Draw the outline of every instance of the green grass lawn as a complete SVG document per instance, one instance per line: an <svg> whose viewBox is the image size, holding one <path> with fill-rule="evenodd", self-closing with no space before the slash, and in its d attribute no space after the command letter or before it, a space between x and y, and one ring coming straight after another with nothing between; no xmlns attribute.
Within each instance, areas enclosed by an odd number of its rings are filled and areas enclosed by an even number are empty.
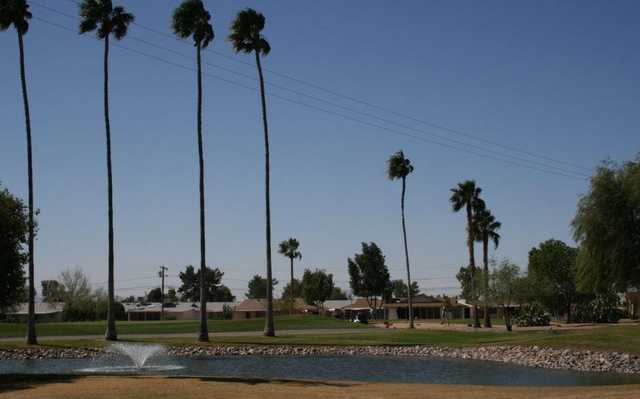
<svg viewBox="0 0 640 399"><path fill-rule="evenodd" d="M182 333L197 333L199 326L199 320L191 320L187 321L138 321L134 322L122 321L117 322L117 330L119 334L159 334ZM315 316L280 316L275 319L276 328L283 330L321 329L365 328L365 326L329 317ZM37 325L37 333L39 337L74 335L103 335L105 331L105 321L91 322L42 323ZM264 327L264 319L250 319L246 320L210 320L208 324L209 332L232 332L261 331ZM24 337L26 333L26 328L25 324L0 323L0 338Z"/></svg>
<svg viewBox="0 0 640 399"><path fill-rule="evenodd" d="M609 327L579 330L527 331L502 332L482 331L469 332L455 331L402 330L369 329L363 328L360 332L348 334L331 333L308 335L296 334L271 338L260 336L231 336L212 337L210 344L287 345L429 345L452 346L513 345L531 345L609 351L620 351L640 354L640 325L613 325ZM277 320L279 328L284 329L288 325L288 329L345 327L339 320L316 318L301 319L284 317ZM45 336L39 341L46 346L102 346L105 342L100 338L86 340L64 341L47 341ZM135 341L161 343L175 345L199 345L194 338L174 338L160 337L135 339ZM25 345L20 342L0 342L0 347L21 347ZM259 319L254 326L253 330L262 330L262 323ZM227 322L231 325L248 321Z"/></svg>

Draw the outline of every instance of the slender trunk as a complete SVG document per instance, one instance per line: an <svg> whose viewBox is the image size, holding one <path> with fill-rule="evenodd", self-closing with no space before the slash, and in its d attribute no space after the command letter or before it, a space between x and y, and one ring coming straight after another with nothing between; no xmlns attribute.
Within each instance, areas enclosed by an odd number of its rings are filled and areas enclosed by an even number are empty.
<svg viewBox="0 0 640 399"><path fill-rule="evenodd" d="M30 115L28 96L27 92L23 37L22 31L18 30L18 35L20 58L20 72L23 100L27 141L28 193L28 275L28 310L26 343L30 345L37 345L35 310L34 255L34 210L32 144L32 139Z"/></svg>
<svg viewBox="0 0 640 399"><path fill-rule="evenodd" d="M113 197L112 174L111 145L111 136L109 115L108 78L109 36L105 36L104 59L104 110L106 137L107 157L107 173L108 195L108 293L107 316L107 329L105 335L105 339L111 341L117 340L117 336L115 323L114 288L114 237L113 214Z"/></svg>
<svg viewBox="0 0 640 399"><path fill-rule="evenodd" d="M267 310L264 333L265 336L275 336L273 309L272 263L271 260L271 227L270 204L270 174L269 151L269 145L266 103L265 97L264 82L259 52L255 50L257 68L259 76L263 124L264 132L265 156L265 202L266 224L266 252L267 274Z"/></svg>
<svg viewBox="0 0 640 399"><path fill-rule="evenodd" d="M290 308L290 315L293 315L295 303L294 292L294 285L293 287L294 281L294 273L293 271L294 259L292 256L290 259L290 299L291 303Z"/></svg>
<svg viewBox="0 0 640 399"><path fill-rule="evenodd" d="M209 342L207 319L206 303L207 303L205 283L206 267L206 261L205 257L206 253L205 242L205 207L204 184L204 165L203 148L202 125L202 84L201 61L201 46L198 42L197 49L197 129L199 163L199 194L200 216L200 327L199 342Z"/></svg>
<svg viewBox="0 0 640 399"><path fill-rule="evenodd" d="M410 270L410 264L408 252L407 236L406 232L405 217L405 204L406 182L406 177L402 177L402 182L401 209L402 220L403 240L404 246L407 275L408 293L407 292L408 302L409 324L409 328L414 329L413 311L412 302L411 283L412 285Z"/></svg>
<svg viewBox="0 0 640 399"><path fill-rule="evenodd" d="M473 306L474 312L474 319L473 328L479 328L480 326L479 315L477 302L475 298L477 294L475 284L476 286L476 272L475 263L474 244L473 223L473 217L472 212L471 203L468 203L466 207L467 217L467 227L468 239L467 241L470 261L469 265L471 277L471 289L474 300Z"/></svg>
<svg viewBox="0 0 640 399"><path fill-rule="evenodd" d="M568 325L571 321L571 302L571 297L568 298L567 307L566 322Z"/></svg>
<svg viewBox="0 0 640 399"><path fill-rule="evenodd" d="M484 327L489 328L493 327L492 326L489 312L488 295L488 280L489 276L488 261L488 236L486 233L483 237L483 280L484 302Z"/></svg>

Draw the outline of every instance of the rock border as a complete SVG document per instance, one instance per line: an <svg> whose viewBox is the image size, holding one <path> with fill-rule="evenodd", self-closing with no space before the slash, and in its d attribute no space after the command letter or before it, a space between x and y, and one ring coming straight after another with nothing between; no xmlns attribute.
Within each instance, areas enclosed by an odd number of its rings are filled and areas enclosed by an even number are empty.
<svg viewBox="0 0 640 399"><path fill-rule="evenodd" d="M395 356L435 358L467 359L498 362L538 368L559 369L592 372L609 372L627 374L640 374L640 355L621 352L609 352L555 348L536 346L503 345L470 347L450 347L419 345L405 346L344 346L282 345L212 345L208 346L167 346L167 354L171 356L201 358L224 356ZM0 360L84 359L100 357L108 355L105 348L90 347L86 348L46 348L10 348L0 349Z"/></svg>

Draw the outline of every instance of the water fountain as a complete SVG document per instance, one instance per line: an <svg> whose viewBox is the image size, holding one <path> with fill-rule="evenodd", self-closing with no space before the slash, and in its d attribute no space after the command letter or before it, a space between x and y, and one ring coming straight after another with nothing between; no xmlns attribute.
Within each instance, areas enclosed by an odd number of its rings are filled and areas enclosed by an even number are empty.
<svg viewBox="0 0 640 399"><path fill-rule="evenodd" d="M125 373L156 372L169 371L183 369L183 366L175 365L146 365L147 361L156 356L166 353L166 349L163 345L153 344L123 343L115 343L107 347L106 351L111 354L117 355L128 358L133 364L133 366L128 366L112 365L100 367L84 368L76 371L87 373Z"/></svg>
<svg viewBox="0 0 640 399"><path fill-rule="evenodd" d="M147 361L154 356L164 353L165 349L162 345L152 344L142 344L120 343L116 343L108 346L108 352L115 353L128 357L138 369L142 369Z"/></svg>

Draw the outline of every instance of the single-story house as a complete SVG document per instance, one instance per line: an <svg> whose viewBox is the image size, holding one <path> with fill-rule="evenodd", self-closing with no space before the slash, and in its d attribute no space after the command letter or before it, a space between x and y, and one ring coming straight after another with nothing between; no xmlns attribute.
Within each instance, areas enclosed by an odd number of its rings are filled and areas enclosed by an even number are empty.
<svg viewBox="0 0 640 399"><path fill-rule="evenodd" d="M451 318L470 318L471 306L454 300L443 299L423 294L412 297L412 305L414 317L418 319L442 319L444 310L449 312ZM408 298L401 298L383 305L389 320L408 319Z"/></svg>
<svg viewBox="0 0 640 399"><path fill-rule="evenodd" d="M329 300L324 302L323 305L322 313L326 315L337 317L341 317L345 314L343 308L344 308L352 304L353 300L346 299L348 300Z"/></svg>
<svg viewBox="0 0 640 399"><path fill-rule="evenodd" d="M240 303L235 306L233 310L233 320L238 320L256 318L265 317L266 311L266 299L246 299ZM274 305L274 314L280 313Z"/></svg>
<svg viewBox="0 0 640 399"><path fill-rule="evenodd" d="M162 308L161 303L127 303L123 304L125 308L125 312L129 321L136 321L157 320L161 319ZM165 304L164 311L165 319L180 320L196 320L200 318L200 307L198 302L179 302L174 304ZM224 312L225 306L231 309L235 306L235 302L207 302L206 308L208 319L218 318L222 318Z"/></svg>
<svg viewBox="0 0 640 399"><path fill-rule="evenodd" d="M356 298L348 305L341 308L344 318L349 319L353 319L357 314L367 313L370 318L383 318L383 309L372 309L368 302L367 298ZM377 301L381 304L381 298Z"/></svg>
<svg viewBox="0 0 640 399"><path fill-rule="evenodd" d="M302 315L314 314L318 314L318 309L316 306L307 304L303 298L295 298L293 305L293 314ZM291 304L289 300L284 299L274 300L274 307L279 310L281 314L289 314Z"/></svg>
<svg viewBox="0 0 640 399"><path fill-rule="evenodd" d="M41 303L35 303L35 311L36 321L40 323L45 322L61 322L63 318L64 303L60 302L56 303L48 303L45 302ZM20 303L13 311L7 312L5 314L8 321L15 322L26 323L28 315L28 303Z"/></svg>

